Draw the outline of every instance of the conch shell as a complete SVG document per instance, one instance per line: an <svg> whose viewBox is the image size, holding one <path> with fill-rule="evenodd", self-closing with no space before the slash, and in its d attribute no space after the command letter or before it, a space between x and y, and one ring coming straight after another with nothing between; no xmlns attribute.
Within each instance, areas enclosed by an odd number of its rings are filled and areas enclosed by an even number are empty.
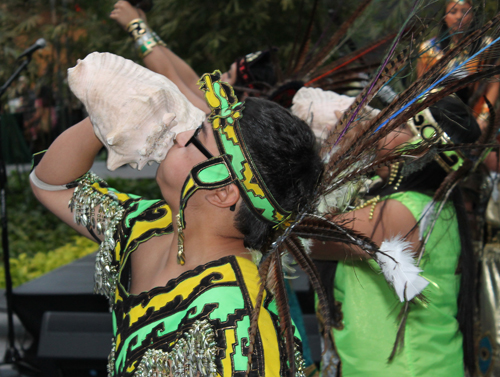
<svg viewBox="0 0 500 377"><path fill-rule="evenodd" d="M302 87L296 94L293 99L293 104L291 108L292 113L309 124L318 139L323 139L338 121L336 111L344 112L354 102L355 98L338 94L332 91L326 91L319 88L310 88Z"/></svg>
<svg viewBox="0 0 500 377"><path fill-rule="evenodd" d="M140 170L150 161L160 162L165 158L177 133L194 129L205 120L205 113L191 104L174 83L164 76L153 72L131 61L110 53L93 52L84 59L78 61L75 67L68 69L68 83L73 93L85 106L93 125L95 134L108 150L107 169L113 170L127 163Z"/></svg>
<svg viewBox="0 0 500 377"><path fill-rule="evenodd" d="M331 130L337 125L339 118L351 105L356 98L317 88L303 87L296 94L293 99L291 109L292 113L307 123L312 129L316 136L320 140L324 140ZM369 120L375 117L380 111L369 106L365 106L363 110L359 115L365 120Z"/></svg>

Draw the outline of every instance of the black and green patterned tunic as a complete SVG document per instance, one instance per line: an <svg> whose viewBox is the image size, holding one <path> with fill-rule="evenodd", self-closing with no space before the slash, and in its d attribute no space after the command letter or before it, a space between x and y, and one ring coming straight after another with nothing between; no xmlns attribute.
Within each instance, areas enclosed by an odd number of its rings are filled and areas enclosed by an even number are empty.
<svg viewBox="0 0 500 377"><path fill-rule="evenodd" d="M131 269L130 257L140 244L154 237L172 233L172 213L164 200L148 200L132 195L118 192L90 172L79 183L70 205L75 214L75 220L104 234L104 240L100 246L96 262L96 291L107 296L112 307L114 339L109 361L108 371L110 376L242 376L246 374L248 361L250 319L253 311L260 284L257 266L248 259L229 255L186 272L166 284L136 295L128 292ZM266 290L260 313L250 376L283 376L286 364L284 342L281 338L276 305L270 294ZM296 358L299 371L297 376L302 376L304 364L300 353L301 347L300 337L296 331Z"/></svg>

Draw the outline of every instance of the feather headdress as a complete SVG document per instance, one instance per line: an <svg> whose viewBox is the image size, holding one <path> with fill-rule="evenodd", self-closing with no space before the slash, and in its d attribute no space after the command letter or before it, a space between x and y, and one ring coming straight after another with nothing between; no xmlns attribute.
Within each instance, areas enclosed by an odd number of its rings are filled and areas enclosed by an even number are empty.
<svg viewBox="0 0 500 377"><path fill-rule="evenodd" d="M373 77L340 117L337 124L324 133L321 152L325 162L325 172L309 205L271 245L269 251L263 259L260 269L263 283L273 281L279 308L286 306L286 293L277 282L281 273L280 256L287 252L294 256L299 265L309 276L318 295L320 317L324 319L325 340L329 336L331 327L336 326L319 274L298 237L346 243L362 249L379 264L388 281L395 289L400 301L405 302L404 313L408 311L408 301L420 295L428 282L419 275L419 262L426 246L421 248L419 257L415 259L407 253L408 244L401 240L387 240L380 248L369 239L334 219L315 215L318 204L325 195L341 190L381 166L387 166L395 162L411 162L421 158L425 152L440 152L460 146L436 146L432 142L426 141L395 150L380 158L374 157L378 143L391 132L417 114L447 96L473 83L500 73L500 66L493 64L482 63L498 56L500 14L463 38L453 47L444 52L443 56L429 71L409 85L407 89L393 98L392 102L378 113L367 116L368 103L401 72L411 66L419 55L419 38L423 38L426 28L414 29L407 33L407 26L421 2L416 0L413 10L399 33L391 37L393 42L386 56ZM317 86L332 84L331 73L340 71L344 62L348 62L352 57L322 66L341 37L335 35L318 54L308 55L310 32L305 37L287 71L289 78L307 78L306 84ZM423 223L428 231L423 237L424 246L439 213L454 187L476 166L479 158L465 160L460 168L449 175L435 195L433 205ZM473 155L480 156L500 126L500 122L494 121L493 110L489 126L482 139L468 147ZM462 62L450 68L450 63L465 50L484 42L488 33L492 38ZM283 323L283 335L287 340L287 344L292 344L286 310L280 310ZM362 2L355 14L362 12L371 1ZM256 318L252 318L252 328L256 329ZM311 114L306 110L306 120L311 120ZM404 330L404 319L400 328L400 335ZM345 210L347 206L342 206L338 212ZM405 41L412 38L411 43Z"/></svg>

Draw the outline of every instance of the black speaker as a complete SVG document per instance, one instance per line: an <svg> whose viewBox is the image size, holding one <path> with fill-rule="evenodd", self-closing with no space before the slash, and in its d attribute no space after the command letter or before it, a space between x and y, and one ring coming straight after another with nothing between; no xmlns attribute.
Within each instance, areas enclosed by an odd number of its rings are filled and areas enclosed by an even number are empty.
<svg viewBox="0 0 500 377"><path fill-rule="evenodd" d="M78 377L88 376L97 377L106 375L107 358L111 350L112 326L111 313L71 312L50 312L46 312L43 316L37 355L42 376L65 376Z"/></svg>

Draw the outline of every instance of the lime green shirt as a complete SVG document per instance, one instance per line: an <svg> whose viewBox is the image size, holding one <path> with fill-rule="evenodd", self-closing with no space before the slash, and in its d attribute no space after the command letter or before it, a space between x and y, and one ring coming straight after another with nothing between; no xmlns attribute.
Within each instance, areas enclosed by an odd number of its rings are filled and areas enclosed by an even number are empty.
<svg viewBox="0 0 500 377"><path fill-rule="evenodd" d="M411 304L404 339L404 346L391 363L387 361L394 344L399 323L398 316L402 307L392 287L387 283L378 266L373 260L339 262L334 282L335 298L342 306L344 329L333 331L335 343L341 360L342 377L366 376L431 377L464 377L462 338L456 318L460 276L455 273L461 248L459 232L454 207L450 202L444 208L427 243L426 250L420 265L423 270L421 274L431 282L423 292L428 301L427 305L422 303ZM425 207L430 201L432 197L416 192L404 192L394 194L387 198L398 200L408 208L416 219L419 219Z"/></svg>

